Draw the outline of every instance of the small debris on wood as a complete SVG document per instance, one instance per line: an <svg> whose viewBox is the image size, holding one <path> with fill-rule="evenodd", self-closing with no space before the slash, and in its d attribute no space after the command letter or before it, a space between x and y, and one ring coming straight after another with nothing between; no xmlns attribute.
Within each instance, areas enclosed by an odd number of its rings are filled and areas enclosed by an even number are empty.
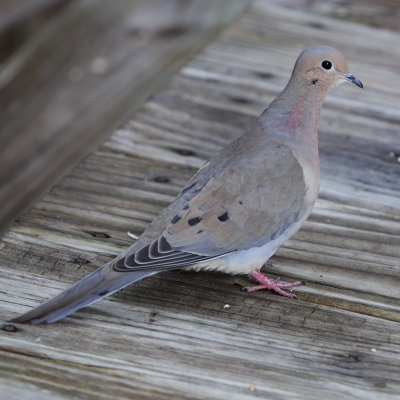
<svg viewBox="0 0 400 400"><path fill-rule="evenodd" d="M174 151L181 155L186 156L192 156L196 154L191 150L187 149L186 149L174 149Z"/></svg>
<svg viewBox="0 0 400 400"><path fill-rule="evenodd" d="M109 71L110 67L110 63L108 59L103 57L97 57L92 60L89 69L92 74L99 75L103 75L105 74Z"/></svg>
<svg viewBox="0 0 400 400"><path fill-rule="evenodd" d="M83 69L78 66L74 66L68 70L68 79L69 81L74 83L79 81L83 78L84 74Z"/></svg>
<svg viewBox="0 0 400 400"><path fill-rule="evenodd" d="M19 329L13 325L11 324L7 324L3 326L2 329L4 331L12 333L17 332Z"/></svg>
<svg viewBox="0 0 400 400"><path fill-rule="evenodd" d="M74 262L81 265L88 264L91 262L87 259L80 257L76 257L74 260Z"/></svg>
<svg viewBox="0 0 400 400"><path fill-rule="evenodd" d="M85 233L87 233L94 237L99 238L111 238L111 236L106 233L102 232L89 231L85 231Z"/></svg>
<svg viewBox="0 0 400 400"><path fill-rule="evenodd" d="M161 176L158 176L154 178L154 181L160 183L167 183L171 180L169 178Z"/></svg>

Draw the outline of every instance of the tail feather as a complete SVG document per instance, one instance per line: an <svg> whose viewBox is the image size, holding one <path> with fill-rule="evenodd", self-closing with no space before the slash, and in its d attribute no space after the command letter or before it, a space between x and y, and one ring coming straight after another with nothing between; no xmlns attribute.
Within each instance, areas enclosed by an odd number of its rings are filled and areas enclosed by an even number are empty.
<svg viewBox="0 0 400 400"><path fill-rule="evenodd" d="M81 308L115 292L124 287L156 272L153 271L147 272L143 271L131 272L116 272L113 268L114 260L87 276L55 297L47 301L36 308L10 320L10 322L14 322L18 323L25 322L29 322L36 324L43 322L51 323L57 321Z"/></svg>

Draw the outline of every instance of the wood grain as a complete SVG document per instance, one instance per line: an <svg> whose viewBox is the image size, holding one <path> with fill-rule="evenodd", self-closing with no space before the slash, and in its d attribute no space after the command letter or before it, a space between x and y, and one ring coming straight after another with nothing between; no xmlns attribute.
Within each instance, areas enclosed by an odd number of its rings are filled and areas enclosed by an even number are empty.
<svg viewBox="0 0 400 400"><path fill-rule="evenodd" d="M75 1L61 1L36 0L27 4L1 5L5 17L0 18L0 63L4 59L0 67L0 164L0 231L4 231L7 224L49 186L121 123L152 93L162 88L171 76L199 49L215 36L224 25L238 15L248 2L244 0L191 1L168 0L161 2L157 0Z"/></svg>
<svg viewBox="0 0 400 400"><path fill-rule="evenodd" d="M79 398L92 399L295 399L396 400L400 394L400 289L400 188L400 156L398 99L400 94L396 56L400 50L400 33L321 15L316 10L259 0L173 77L166 89L152 96L132 117L66 175L5 233L0 244L0 298L5 319L39 304L115 256L132 241L127 232L138 234L174 197L204 160L243 131L285 84L299 50L307 46L322 43L336 47L345 54L352 72L366 85L363 91L349 85L336 88L328 96L320 120L321 194L309 220L294 238L281 247L265 270L272 277L304 280L306 285L296 290L298 301L277 296L267 290L248 294L239 289L250 282L246 277L206 273L167 272L152 276L53 325L3 325L0 344L0 385L7 398L28 398L33 393L49 399Z"/></svg>

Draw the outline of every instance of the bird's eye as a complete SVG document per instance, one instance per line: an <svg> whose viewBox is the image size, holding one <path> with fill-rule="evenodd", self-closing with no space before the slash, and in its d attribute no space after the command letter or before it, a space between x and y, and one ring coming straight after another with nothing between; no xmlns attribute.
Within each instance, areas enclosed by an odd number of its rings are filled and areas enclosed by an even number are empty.
<svg viewBox="0 0 400 400"><path fill-rule="evenodd" d="M324 69L329 70L332 68L332 62L328 60L323 60L325 61L322 61L321 65Z"/></svg>

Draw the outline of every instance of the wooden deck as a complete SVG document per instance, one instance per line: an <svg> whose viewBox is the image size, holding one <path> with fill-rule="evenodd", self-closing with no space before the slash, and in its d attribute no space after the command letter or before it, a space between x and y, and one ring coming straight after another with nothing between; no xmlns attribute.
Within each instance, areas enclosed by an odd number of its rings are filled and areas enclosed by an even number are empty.
<svg viewBox="0 0 400 400"><path fill-rule="evenodd" d="M173 75L199 50L244 9L249 0L142 0L28 0L1 0L0 5L0 205L0 233L4 231L15 215L24 210L57 179L66 173L90 150L96 147L118 126L125 122L149 95L162 89Z"/></svg>
<svg viewBox="0 0 400 400"><path fill-rule="evenodd" d="M258 1L173 77L165 90L155 94L121 127L58 182L4 234L0 243L0 296L4 320L32 308L114 257L132 241L126 232L137 234L170 202L205 159L244 130L286 83L298 53L306 46L318 44L332 45L345 54L352 72L366 85L363 91L349 85L334 89L328 96L320 119L321 195L307 224L272 258L273 265L264 269L271 276L304 280L307 284L297 290L298 300L284 298L267 291L244 293L239 289L249 281L245 276L199 273L166 272L148 278L57 323L37 326L3 324L0 334L0 390L6 399L240 399L289 399L394 400L400 398L400 131L398 60L400 52L400 32L372 26L380 2L355 18L346 18L346 8L329 1L329 9L319 7L320 2Z"/></svg>

